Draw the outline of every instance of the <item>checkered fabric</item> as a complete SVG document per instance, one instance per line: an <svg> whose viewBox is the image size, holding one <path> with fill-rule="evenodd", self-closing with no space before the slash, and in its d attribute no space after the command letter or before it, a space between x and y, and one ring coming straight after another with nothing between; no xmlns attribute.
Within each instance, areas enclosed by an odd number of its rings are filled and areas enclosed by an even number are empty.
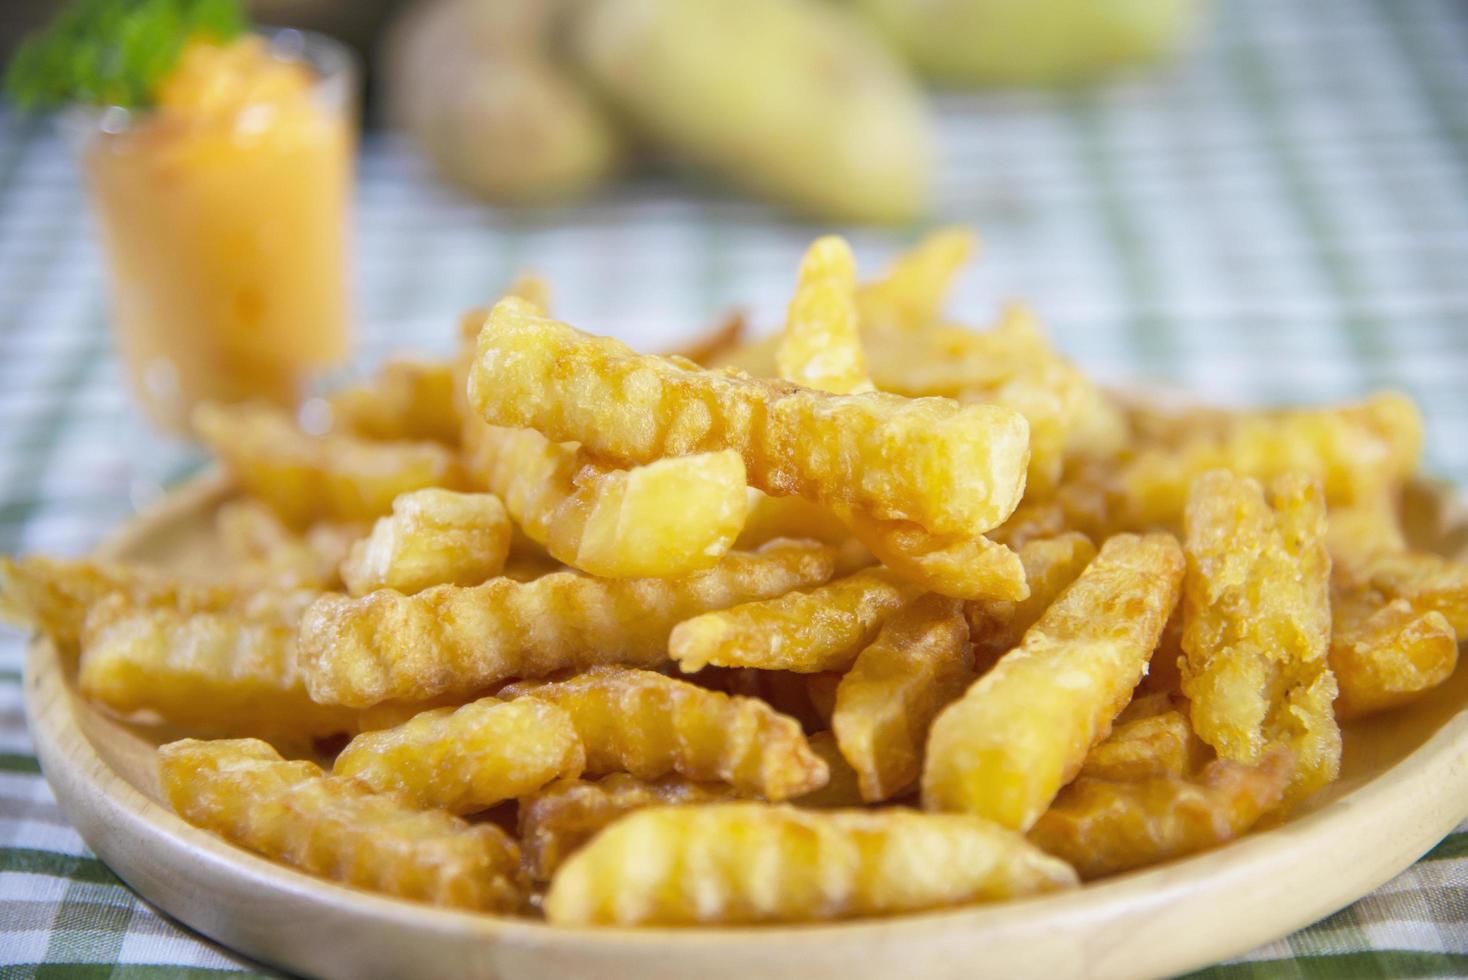
<svg viewBox="0 0 1468 980"><path fill-rule="evenodd" d="M985 260L961 285L953 310L980 323L1009 295L1031 298L1073 357L1108 378L1155 378L1206 398L1259 401L1344 399L1388 384L1412 392L1428 419L1428 469L1463 484L1468 476L1468 8L1455 0L1221 0L1195 53L1174 69L1087 93L941 96L941 221L973 223L985 236ZM369 137L361 163L358 259L362 370L393 348L448 350L457 312L488 297L523 265L547 273L569 321L653 348L709 323L729 306L743 303L762 324L778 322L803 245L824 229L792 222L762 206L656 176L637 178L572 209L532 213L495 212L434 185L402 145ZM108 337L98 258L68 152L44 123L0 115L0 552L83 553L151 491L200 465L191 451L150 435L131 412ZM23 638L0 634L0 977L177 977L260 969L189 933L137 899L88 851L58 809L39 771L20 708ZM1468 826L1388 885L1321 923L1200 974L1208 977L1468 975ZM848 232L868 270L915 236L911 233Z"/></svg>

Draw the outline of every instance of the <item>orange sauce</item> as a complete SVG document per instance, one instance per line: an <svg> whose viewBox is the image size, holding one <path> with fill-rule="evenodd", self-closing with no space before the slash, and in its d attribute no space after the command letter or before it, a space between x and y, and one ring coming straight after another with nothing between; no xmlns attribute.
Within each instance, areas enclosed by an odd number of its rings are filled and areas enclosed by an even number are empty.
<svg viewBox="0 0 1468 980"><path fill-rule="evenodd" d="M251 35L226 45L192 43L157 92L157 105L114 133L99 130L86 142L83 162L107 260L115 331L133 386L151 418L163 428L186 431L189 412L199 401L259 398L293 406L309 373L344 357L348 344L347 244L355 127L346 94L323 100L315 72L303 62L276 59L262 39Z"/></svg>

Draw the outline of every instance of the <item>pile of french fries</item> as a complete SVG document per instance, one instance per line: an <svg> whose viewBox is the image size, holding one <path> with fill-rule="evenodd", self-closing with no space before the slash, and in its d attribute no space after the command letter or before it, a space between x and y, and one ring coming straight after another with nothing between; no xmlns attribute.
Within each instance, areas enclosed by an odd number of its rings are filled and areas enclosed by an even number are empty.
<svg viewBox="0 0 1468 980"><path fill-rule="evenodd" d="M746 343L736 319L685 353L651 357L549 318L544 286L525 278L492 308L465 315L461 353L450 362L395 360L369 383L333 396L331 430L308 435L289 414L257 405L206 406L196 428L241 492L217 511L217 575L205 578L93 560L6 559L0 571L4 610L75 658L79 692L98 708L172 732L158 752L163 795L185 820L277 861L351 885L424 902L582 926L780 923L902 913L1044 893L1213 847L1286 815L1339 775L1342 721L1402 708L1449 677L1468 623L1468 568L1406 546L1397 515L1419 461L1421 422L1407 399L1384 393L1354 405L1255 412L1161 411L1107 394L1058 354L1022 306L981 332L944 318L944 295L974 242L955 229L925 240L876 281L859 283L847 244L823 237L806 254L781 333Z"/></svg>

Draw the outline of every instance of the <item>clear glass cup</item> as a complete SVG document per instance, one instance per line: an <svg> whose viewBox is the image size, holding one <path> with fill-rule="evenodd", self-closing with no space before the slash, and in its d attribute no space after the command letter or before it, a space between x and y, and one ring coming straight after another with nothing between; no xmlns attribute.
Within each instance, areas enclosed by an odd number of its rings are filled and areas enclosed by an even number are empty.
<svg viewBox="0 0 1468 980"><path fill-rule="evenodd" d="M355 59L345 47L321 35L278 29L244 43L256 60L224 63L216 49L203 71L180 71L173 98L156 110L74 109L64 120L76 148L104 253L114 336L134 393L152 422L167 433L187 434L191 410L201 401L262 399L293 408L313 375L345 358L350 344L349 236L357 121ZM304 80L290 64L310 72Z"/></svg>

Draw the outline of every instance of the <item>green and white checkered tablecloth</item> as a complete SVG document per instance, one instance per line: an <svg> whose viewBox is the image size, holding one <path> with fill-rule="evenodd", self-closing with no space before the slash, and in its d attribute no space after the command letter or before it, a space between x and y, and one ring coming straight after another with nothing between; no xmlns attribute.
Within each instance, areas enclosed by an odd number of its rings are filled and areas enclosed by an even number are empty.
<svg viewBox="0 0 1468 980"><path fill-rule="evenodd" d="M975 224L986 238L984 261L960 286L953 309L979 323L1008 295L1032 298L1066 351L1107 378L1154 376L1206 396L1259 401L1343 399L1386 384L1411 391L1429 422L1428 468L1468 483L1468 8L1458 0L1220 0L1210 33L1192 57L1172 71L1085 94L948 95L939 100L944 151L940 219ZM362 161L358 249L363 349L359 369L395 347L447 350L458 311L485 299L519 267L533 264L555 282L558 308L573 322L653 347L707 323L732 304L744 303L761 323L777 323L802 246L818 232L750 203L647 176L569 211L517 215L479 207L433 185L401 145L369 138ZM132 419L109 343L97 255L67 151L45 125L0 114L0 552L83 553L130 511L141 487L197 464L184 451L159 445ZM21 714L22 637L0 634L0 977L175 977L257 969L179 927L139 901L90 854L59 811L39 771ZM1211 977L1468 975L1468 825L1395 881L1323 922L1203 974ZM913 235L852 231L859 257L871 268Z"/></svg>

